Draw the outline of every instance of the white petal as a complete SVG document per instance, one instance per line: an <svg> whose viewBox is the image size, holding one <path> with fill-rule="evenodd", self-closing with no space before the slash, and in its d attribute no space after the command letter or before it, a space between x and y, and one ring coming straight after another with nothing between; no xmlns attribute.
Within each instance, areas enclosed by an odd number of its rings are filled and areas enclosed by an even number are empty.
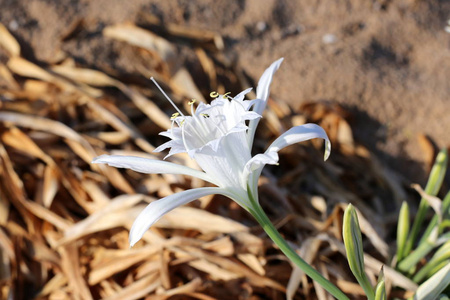
<svg viewBox="0 0 450 300"><path fill-rule="evenodd" d="M271 64L271 66L265 70L258 83L257 90L257 99L260 100L255 103L253 107L253 111L261 115L265 109L270 90L270 85L272 81L274 73L278 70L284 58L280 58L280 59ZM254 119L249 122L248 137L248 144L251 149L256 129L259 122L259 119Z"/></svg>
<svg viewBox="0 0 450 300"><path fill-rule="evenodd" d="M259 99L254 99L252 100L246 100L242 101L242 103L244 106L244 107L247 111L258 102L259 102L263 101Z"/></svg>
<svg viewBox="0 0 450 300"><path fill-rule="evenodd" d="M235 96L233 100L241 102L244 100L245 95L249 93L252 89L253 88L249 88L241 92L237 95Z"/></svg>
<svg viewBox="0 0 450 300"><path fill-rule="evenodd" d="M274 74L279 68L284 59L282 57L270 65L271 66L265 70L258 83L256 94L257 94L257 99L261 99L263 101L255 104L254 111L261 115L265 108L270 91L270 87Z"/></svg>
<svg viewBox="0 0 450 300"><path fill-rule="evenodd" d="M105 163L112 167L123 168L127 168L132 170L138 172L149 174L180 174L187 175L199 178L217 185L211 177L205 173L185 166L176 164L169 162L138 157L132 156L108 155L101 155L93 160L92 163Z"/></svg>
<svg viewBox="0 0 450 300"><path fill-rule="evenodd" d="M248 179L249 174L258 169L262 169L266 164L270 164L274 165L278 163L279 157L277 152L273 151L272 152L268 152L263 154L258 154L253 157L249 160L245 166L244 171L244 175L243 177L246 182Z"/></svg>
<svg viewBox="0 0 450 300"><path fill-rule="evenodd" d="M255 155L246 165L246 169L247 167L249 171L252 171L258 168L267 164L273 164L271 165L277 164L279 159L278 154L278 153L273 151L267 153Z"/></svg>
<svg viewBox="0 0 450 300"><path fill-rule="evenodd" d="M271 144L264 154L259 154L252 158L246 165L244 176L247 180L249 186L251 190L252 194L257 194L257 182L263 168L266 164L276 164L278 161L278 151L286 147L295 143L304 141L315 138L322 138L325 140L326 148L324 157L325 161L329 157L331 149L331 144L323 128L315 124L303 124L305 125L294 127L283 134Z"/></svg>
<svg viewBox="0 0 450 300"><path fill-rule="evenodd" d="M213 194L224 194L223 189L210 187L200 188L188 190L171 195L151 203L140 213L134 222L130 231L129 241L132 248L142 237L147 230L164 215L176 207L186 204L201 197Z"/></svg>
<svg viewBox="0 0 450 300"><path fill-rule="evenodd" d="M247 144L245 132L241 131L242 132L235 132L227 135L218 140L217 148L213 149L209 146L204 147L195 152L194 158L202 169L219 183L219 186L233 189L246 190L246 184L242 185L242 176L245 164L251 159L251 154Z"/></svg>
<svg viewBox="0 0 450 300"><path fill-rule="evenodd" d="M252 111L249 111L244 114L243 115L244 120L253 120L261 117L262 116Z"/></svg>
<svg viewBox="0 0 450 300"><path fill-rule="evenodd" d="M266 153L274 151L278 152L280 150L290 145L315 138L321 138L325 140L325 149L324 160L327 160L330 154L331 148L331 144L327 135L323 128L315 124L309 123L303 125L294 127L290 129L275 140L269 147L266 152Z"/></svg>

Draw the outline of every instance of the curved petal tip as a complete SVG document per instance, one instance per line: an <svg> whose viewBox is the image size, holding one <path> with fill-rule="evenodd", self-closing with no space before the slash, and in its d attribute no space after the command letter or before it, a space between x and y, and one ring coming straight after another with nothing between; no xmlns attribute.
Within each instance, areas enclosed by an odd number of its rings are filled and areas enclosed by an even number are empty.
<svg viewBox="0 0 450 300"><path fill-rule="evenodd" d="M110 156L111 155L104 154L99 156L98 156L94 158L94 159L90 162L95 164L100 163L108 163L105 160L106 158Z"/></svg>
<svg viewBox="0 0 450 300"><path fill-rule="evenodd" d="M325 146L324 161L327 161L331 153L331 141L330 143L329 139L325 139Z"/></svg>
<svg viewBox="0 0 450 300"><path fill-rule="evenodd" d="M163 216L170 211L175 208L207 195L216 194L223 194L223 189L212 187L206 187L204 188L199 188L188 190L167 196L167 197L151 202L138 216L135 220L131 228L129 235L129 243L132 248L143 236L147 230Z"/></svg>

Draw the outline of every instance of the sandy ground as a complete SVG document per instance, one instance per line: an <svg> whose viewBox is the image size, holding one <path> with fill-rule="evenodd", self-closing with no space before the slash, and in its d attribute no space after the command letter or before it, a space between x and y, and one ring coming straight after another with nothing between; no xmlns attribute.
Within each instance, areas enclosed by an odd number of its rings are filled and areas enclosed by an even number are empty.
<svg viewBox="0 0 450 300"><path fill-rule="evenodd" d="M270 63L280 57L285 57L285 62L273 81L272 98L288 101L295 107L310 101L324 101L341 104L353 113L352 123L357 141L365 145L380 156L384 162L402 171L406 178L423 182L423 167L424 155L418 141L418 134L428 135L438 147L448 147L450 143L450 118L448 114L450 107L450 35L444 29L450 16L450 1L425 1L401 0L360 1L272 0L263 1L255 0L223 1L199 0L188 1L100 0L95 1L79 0L46 1L40 0L1 0L0 19L21 43L27 58L40 64L57 62L65 53L75 58L80 65L123 74L134 74L128 63L122 59L120 43L105 40L101 32L106 25L127 22L143 24L148 16L153 15L165 22L196 28L214 30L225 37L225 54L239 62L250 77L256 79ZM83 25L76 40L64 35L81 20Z"/></svg>

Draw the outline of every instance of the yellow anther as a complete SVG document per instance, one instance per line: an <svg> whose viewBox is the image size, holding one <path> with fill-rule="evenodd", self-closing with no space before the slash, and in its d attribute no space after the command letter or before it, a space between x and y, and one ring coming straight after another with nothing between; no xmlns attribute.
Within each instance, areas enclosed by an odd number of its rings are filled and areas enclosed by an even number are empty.
<svg viewBox="0 0 450 300"><path fill-rule="evenodd" d="M192 105L198 100L194 99L190 99L192 100L187 103L190 105Z"/></svg>
<svg viewBox="0 0 450 300"><path fill-rule="evenodd" d="M205 118L209 118L209 115L205 113L203 113L199 114Z"/></svg>
<svg viewBox="0 0 450 300"><path fill-rule="evenodd" d="M170 119L173 120L179 116L180 115L178 112L173 114L172 115Z"/></svg>
<svg viewBox="0 0 450 300"><path fill-rule="evenodd" d="M180 122L180 126L183 126L184 122L185 124L185 119L184 119Z"/></svg>
<svg viewBox="0 0 450 300"><path fill-rule="evenodd" d="M225 93L223 96L226 97L230 94L232 93L230 92Z"/></svg>
<svg viewBox="0 0 450 300"><path fill-rule="evenodd" d="M214 91L210 93L210 97L213 98L217 98L219 95L219 93L215 91Z"/></svg>

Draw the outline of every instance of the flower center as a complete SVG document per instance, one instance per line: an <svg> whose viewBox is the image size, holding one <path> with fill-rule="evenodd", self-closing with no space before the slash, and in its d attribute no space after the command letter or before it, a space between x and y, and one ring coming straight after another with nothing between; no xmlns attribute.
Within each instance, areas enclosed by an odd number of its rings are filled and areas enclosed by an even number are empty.
<svg viewBox="0 0 450 300"><path fill-rule="evenodd" d="M200 104L196 111L194 108L194 103L196 102L194 99L188 103L191 107L191 116L180 117L175 120L181 129L183 143L187 151L200 148L215 140L219 139L227 134L228 130L226 126L226 116L218 109L215 106Z"/></svg>
<svg viewBox="0 0 450 300"><path fill-rule="evenodd" d="M216 92L211 92L210 96L216 99L210 104L200 103L196 109L194 110L195 98L188 102L188 103L191 108L191 116L185 116L159 85L152 76L151 79L168 101L175 108L177 112L171 116L172 124L171 133L174 137L178 135L177 132L181 131L181 142L184 147L186 152L201 148L224 136L229 132L230 128L225 109L230 104L230 100L228 100L228 93L224 95L220 95ZM174 128L174 122L178 125L179 128Z"/></svg>

